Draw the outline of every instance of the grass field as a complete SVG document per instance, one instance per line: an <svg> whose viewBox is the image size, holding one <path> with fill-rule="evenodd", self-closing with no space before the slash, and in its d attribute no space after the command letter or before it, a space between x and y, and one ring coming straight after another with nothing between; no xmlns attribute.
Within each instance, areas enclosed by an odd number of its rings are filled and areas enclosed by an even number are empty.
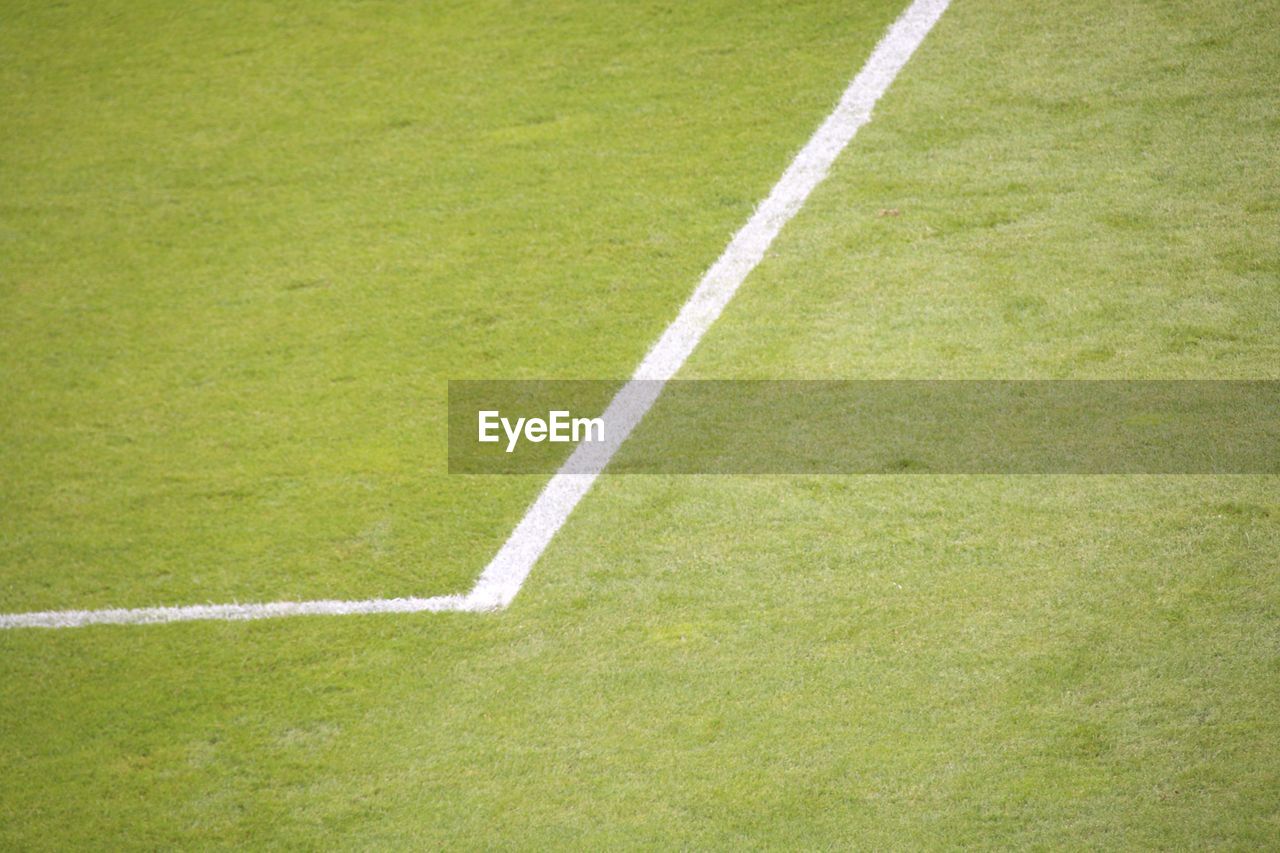
<svg viewBox="0 0 1280 853"><path fill-rule="evenodd" d="M423 614L0 633L0 847L695 847L1277 847L1280 836L1280 495L1275 476L603 477L559 534L510 609L496 614ZM903 3L407 5L28 5L0 4L0 610L447 593L465 589L509 532L542 479L445 475L444 400L446 378L624 378L821 119ZM681 375L693 378L1280 378L1280 11L1271 3L954 2L862 130L702 343Z"/></svg>
<svg viewBox="0 0 1280 853"><path fill-rule="evenodd" d="M5 141L3 371L3 583L8 609L449 593L468 585L539 487L533 480L450 481L444 474L444 391L446 378L609 377L627 374L826 110L897 9L884 1L849 14L831 5L645 7L632 4L546 4L518 15L498 4L228 5L177 15L169 3L11 8L0 36Z"/></svg>

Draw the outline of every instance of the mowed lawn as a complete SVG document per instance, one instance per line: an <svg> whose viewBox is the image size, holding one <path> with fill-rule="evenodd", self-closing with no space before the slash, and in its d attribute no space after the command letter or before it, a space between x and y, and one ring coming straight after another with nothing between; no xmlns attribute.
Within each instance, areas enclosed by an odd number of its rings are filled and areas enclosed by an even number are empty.
<svg viewBox="0 0 1280 853"><path fill-rule="evenodd" d="M887 0L848 10L829 3L726 4L476 3L226 3L189 7L135 2L0 5L0 441L0 610L453 593L468 587L538 489L535 478L456 479L445 476L445 381L449 378L625 377L823 115L898 8Z"/></svg>
<svg viewBox="0 0 1280 853"><path fill-rule="evenodd" d="M1280 835L1280 487L1275 477L904 476L864 477L606 477L588 495L507 612L9 632L1 636L0 841L13 846L579 847L812 848L841 847L1271 847ZM1273 4L955 0L862 131L693 356L685 376L775 378L1280 378L1280 13ZM622 376L809 132L896 9L854 10L789 5L767 33L733 11L706 25L737 52L722 65L729 88L830 71L803 101L763 102L705 91L683 120L721 128L727 150L664 149L671 162L635 164L632 180L653 181L676 256L665 267L638 253L635 270L664 270L660 286L619 281L612 300L565 314L542 301L595 291L590 253L555 266L502 247L529 289L505 333L440 343L439 375ZM490 491L515 516L532 486L423 477L393 462L411 505L387 508L410 517L426 504L481 508ZM225 571L226 589L313 589L275 563L260 573ZM585 336L553 354L526 345L570 323ZM599 12L600 50L629 38L611 10ZM790 33L813 47L763 57L757 43ZM719 211L706 197L718 173L744 193ZM390 328L411 312L398 294L378 301ZM368 238L351 243L375 261L400 249ZM504 531L475 533L472 558L482 561ZM351 419L373 418L375 404L351 388ZM347 423L320 384L315 393L331 424ZM503 210L513 196L493 174L491 210ZM497 14L514 44L528 21ZM475 246L493 236L491 220L476 213ZM438 398L413 414L439 428ZM331 248L289 244L297 262ZM473 289L517 285L473 274ZM638 109L661 100L621 87ZM245 535L205 519L211 537ZM31 590L33 569L4 587ZM442 464L424 440L422 467ZM668 85L679 68L651 68ZM564 143L532 143L546 157ZM81 586L82 603L107 599Z"/></svg>

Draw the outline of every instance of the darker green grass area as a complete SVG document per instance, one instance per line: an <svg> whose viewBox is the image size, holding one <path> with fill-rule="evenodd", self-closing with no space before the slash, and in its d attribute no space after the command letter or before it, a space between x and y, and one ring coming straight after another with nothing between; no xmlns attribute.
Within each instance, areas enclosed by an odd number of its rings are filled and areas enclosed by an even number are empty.
<svg viewBox="0 0 1280 853"><path fill-rule="evenodd" d="M568 717L554 739L525 724L520 731L557 755L587 753L570 773L606 790L577 804L597 818L581 833L594 839L641 807L669 815L675 828L644 822L647 842L734 847L920 846L1165 848L1204 845L1267 846L1278 816L1276 594L1280 547L1273 478L1053 477L909 477L850 478L635 478L609 482L556 544L525 607L569 612L580 631L558 641L578 654L573 685L606 695L600 703L563 711L555 700L529 699L520 712ZM452 798L498 813L489 796L449 786ZM529 756L541 785L551 785L555 760ZM634 520L624 537L606 533L619 516Z"/></svg>

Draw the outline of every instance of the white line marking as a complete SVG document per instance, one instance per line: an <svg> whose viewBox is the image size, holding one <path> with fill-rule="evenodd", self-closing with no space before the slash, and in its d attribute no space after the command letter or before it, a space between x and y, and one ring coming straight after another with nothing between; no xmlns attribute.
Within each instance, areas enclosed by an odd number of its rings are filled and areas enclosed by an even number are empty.
<svg viewBox="0 0 1280 853"><path fill-rule="evenodd" d="M147 624L202 620L248 620L303 615L331 615L466 610L464 595L423 598L376 599L360 601L323 600L245 604L218 604L130 609L73 610L0 615L0 628L38 627L47 628L65 628L101 624Z"/></svg>
<svg viewBox="0 0 1280 853"><path fill-rule="evenodd" d="M858 130L870 120L871 111L947 7L950 0L915 0L891 26L831 113L783 174L768 196L703 277L694 292L605 411L608 441L581 444L544 488L467 595L357 601L313 601L103 610L54 611L0 615L0 628L36 627L57 628L101 624L143 624L207 619L241 620L315 614L332 615L435 611L481 611L505 608L515 597L537 560L625 439L653 405L666 381L676 374L784 226L796 214Z"/></svg>

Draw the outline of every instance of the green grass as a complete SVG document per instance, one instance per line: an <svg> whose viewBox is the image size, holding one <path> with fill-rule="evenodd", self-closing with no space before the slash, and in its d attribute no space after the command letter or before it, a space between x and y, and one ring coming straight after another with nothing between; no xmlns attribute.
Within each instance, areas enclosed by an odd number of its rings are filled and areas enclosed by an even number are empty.
<svg viewBox="0 0 1280 853"><path fill-rule="evenodd" d="M1274 847L1280 834L1280 508L1274 477L604 477L561 533L510 610L498 615L445 614L0 634L0 845L31 848L80 846L499 847ZM105 233L165 226L177 249L89 246L86 208L63 202L77 174L102 174L102 197L169 173L143 163L93 171L35 141L49 122L90 123L64 105L11 131L4 173L31 211L5 209L4 503L5 605L125 603L239 592L373 592L398 570L358 557L371 576L359 584L324 557L308 519L268 514L296 546L251 569L233 564L262 511L229 505L193 546L221 556L216 585L155 581L165 563L144 546L148 513L120 499L204 445L178 430L152 438L144 472L112 467L70 406L115 417L149 410L120 394L136 385L158 395L186 370L237 371L235 351L187 349L176 329L236 337L263 375L220 380L281 417L278 455L262 450L247 415L218 428L254 453L238 483L315 452L291 511L323 511L329 473L360 471L360 450L386 452L381 511L417 518L433 506L458 507L451 527L391 528L413 555L391 592L453 578L432 550L446 540L477 567L506 529L480 528L481 498L493 494L495 525L518 511L531 483L437 477L444 458L411 420L439 425L437 376L622 376L813 125L893 10L843 22L838 9L787 7L760 20L685 9L685 30L653 21L647 81L673 87L682 66L667 53L703 44L725 91L617 88L637 109L687 103L652 133L602 117L586 137L529 139L524 166L561 157L579 173L576 194L545 173L546 210L510 212L522 173L492 150L427 134L406 148L474 158L492 207L463 225L443 212L417 220L416 168L334 128L377 98L351 96L315 127L351 145L297 156L293 183L241 196L259 226L228 214L224 233L154 209L167 188L98 223ZM1279 21L1274 4L955 1L859 136L693 356L688 377L1276 377L1280 316ZM65 505L119 531L113 547L144 562L71 570L52 558L93 527L27 502L70 481L118 491L114 504ZM436 75L502 44L546 58L526 12L442 16L478 35L449 59L405 50ZM359 30L336 13L313 23L315 45L284 38L271 50L344 80L341 45L365 59ZM559 261L500 243L502 216L557 223L581 251ZM453 264L417 275L396 266L431 258L366 225L389 204L425 247L457 231ZM278 257L276 283L335 253L330 288L255 291L248 258ZM568 41L590 18L601 57L634 33L611 11L559 20ZM621 173L648 186L645 205L619 206L583 189ZM569 145L655 146L651 159L585 165ZM499 120L530 73L471 92ZM354 324L348 338L281 331L287 318ZM255 310L194 311L223 281ZM235 454L214 445L197 454L213 479L233 477ZM331 357L368 370L337 392L319 365ZM277 130L291 134L330 102L300 99ZM328 196L305 175L350 169L347 196ZM570 78L562 97L588 97L605 60ZM368 80L405 95L390 51ZM457 318L431 362L423 330ZM173 410L198 425L220 406L192 401ZM363 191L403 177L400 205ZM259 116L238 86L219 109ZM473 308L506 293L490 332ZM37 50L5 25L6 57ZM177 500L163 513L190 524L197 502ZM248 32L272 32L266 13L235 18ZM330 511L356 530L365 502ZM291 362L276 334L315 355ZM779 93L769 104L746 96L753 83ZM235 157L206 174L221 181L237 169ZM98 79L90 57L70 80ZM156 344L152 359L118 344ZM171 98L174 78L146 77ZM336 5L364 26L377 16ZM171 528L174 549L198 534ZM417 288L446 294L430 309ZM54 58L79 58L63 37ZM38 343L61 333L73 350ZM583 218L562 206L601 204ZM307 293L326 305L288 307ZM413 415L385 426L397 405ZM156 278L124 272L146 262Z"/></svg>
<svg viewBox="0 0 1280 853"><path fill-rule="evenodd" d="M5 610L188 603L194 601L439 594L464 590L503 539L539 485L531 479L469 480L445 476L445 382L447 378L625 376L825 112L896 9L884 0L847 13L829 4L646 6L628 3L332 4L230 3L176 11L170 3L4 4L0 13L0 113L4 114L0 214L0 435L0 600Z"/></svg>

